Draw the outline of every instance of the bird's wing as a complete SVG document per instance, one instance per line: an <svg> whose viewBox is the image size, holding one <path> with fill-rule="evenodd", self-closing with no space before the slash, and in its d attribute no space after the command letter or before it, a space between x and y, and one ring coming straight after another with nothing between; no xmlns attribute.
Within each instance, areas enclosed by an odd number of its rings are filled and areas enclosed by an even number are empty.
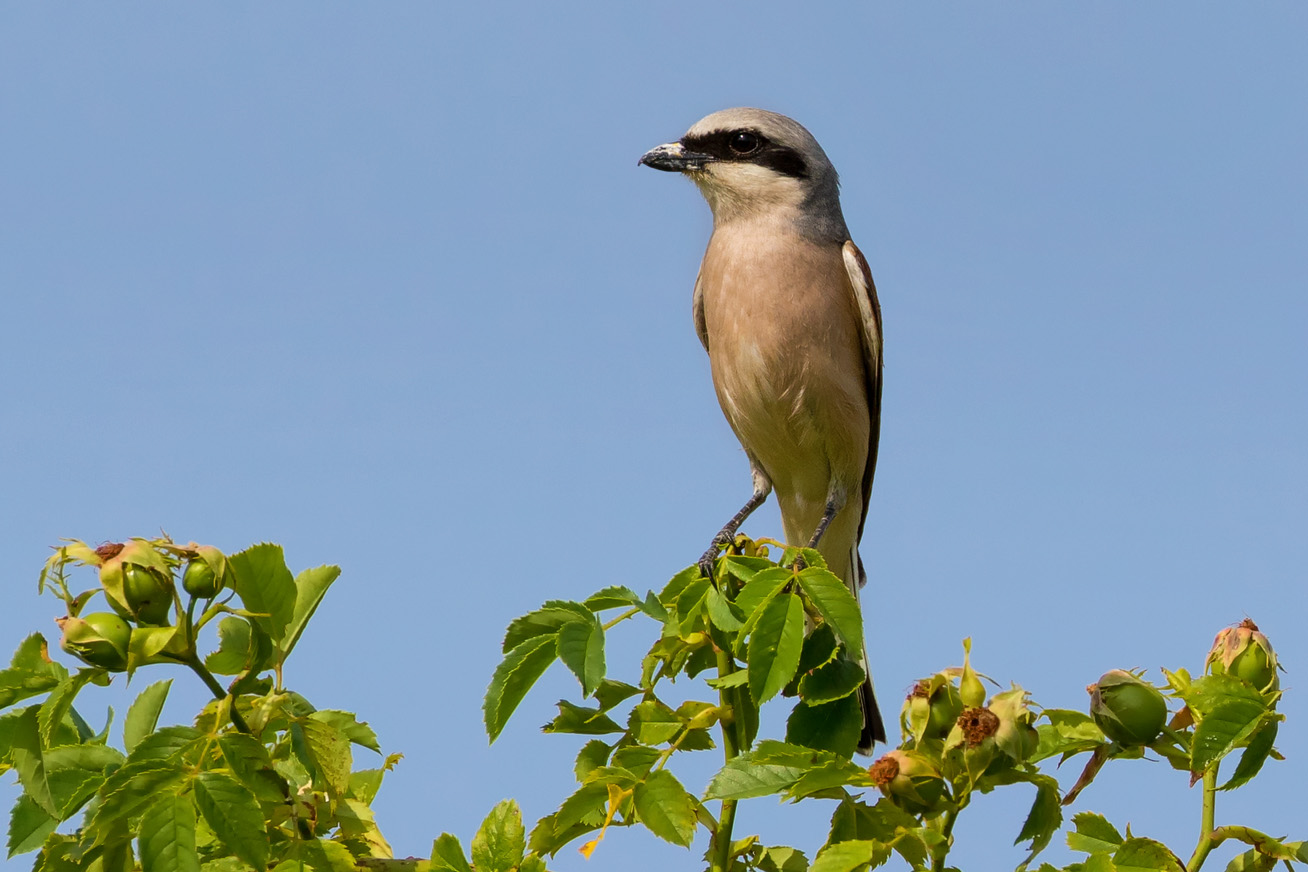
<svg viewBox="0 0 1308 872"><path fill-rule="evenodd" d="M861 321L866 384L870 422L870 444L862 481L863 504L858 533L861 540L877 459L880 430L883 358L882 353L882 321L878 298L868 263L853 241L846 241L841 251Z"/></svg>
<svg viewBox="0 0 1308 872"><path fill-rule="evenodd" d="M697 275L693 295L693 313L696 332L706 352L709 350L709 344L705 318L702 279L702 275Z"/></svg>

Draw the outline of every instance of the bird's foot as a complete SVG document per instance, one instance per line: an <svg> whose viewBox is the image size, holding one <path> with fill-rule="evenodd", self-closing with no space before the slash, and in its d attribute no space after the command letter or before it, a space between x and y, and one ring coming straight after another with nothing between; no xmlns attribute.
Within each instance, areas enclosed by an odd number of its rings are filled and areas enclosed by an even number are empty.
<svg viewBox="0 0 1308 872"><path fill-rule="evenodd" d="M723 530L713 539L709 547L699 559L698 564L703 577L712 580L717 560L724 547L731 545L734 540L734 535L727 530Z"/></svg>

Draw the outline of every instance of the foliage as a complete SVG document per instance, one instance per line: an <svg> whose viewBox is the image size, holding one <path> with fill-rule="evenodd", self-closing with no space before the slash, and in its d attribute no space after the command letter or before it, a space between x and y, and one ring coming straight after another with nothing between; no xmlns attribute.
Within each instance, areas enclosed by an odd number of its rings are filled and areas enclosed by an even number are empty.
<svg viewBox="0 0 1308 872"><path fill-rule="evenodd" d="M914 869L947 870L955 823L977 794L1017 789L1031 805L1015 836L1030 852L1018 869L1028 869L1064 826L1064 812L1106 767L1156 754L1205 791L1198 841L1187 862L1163 844L1122 829L1086 810L1072 816L1066 844L1085 856L1067 871L1198 870L1225 840L1248 846L1226 869L1259 870L1308 861L1308 847L1241 826L1215 826L1217 792L1245 787L1277 753L1279 666L1270 643L1249 620L1219 634L1201 676L1165 669L1166 686L1154 687L1139 674L1113 669L1092 686L1088 712L1039 708L1017 684L989 694L965 640L963 666L946 668L919 681L901 708L901 744L867 766L852 759L860 731L862 621L856 601L815 550L786 549L773 561L768 542L738 538L706 576L697 565L680 572L656 594L609 586L581 602L554 600L510 623L482 711L493 742L536 682L557 661L577 678L582 698L560 701L546 732L581 736L573 770L578 784L555 811L528 828L511 799L493 808L465 851L455 835L441 834L427 860L394 860L370 806L397 754L355 771L353 745L381 755L374 731L349 711L319 710L283 684L286 662L339 571L327 565L292 575L278 546L261 543L229 557L211 547L144 538L92 548L77 540L57 548L38 583L66 604L60 647L84 664L74 672L54 660L42 635L28 636L0 676L0 771L13 769L23 790L10 814L9 856L32 852L39 872L215 872L373 869L388 872L546 872L546 860L570 844L591 857L612 827L639 827L687 849L704 832L708 868L717 872L856 872L895 860ZM158 726L172 678L146 685L129 709L115 747L112 710L98 731L78 711L85 692L146 667L190 670L214 695L191 725ZM834 802L828 833L802 849L734 835L736 808L743 800L773 795L795 802ZM634 618L654 621L653 645L625 681L609 675L606 635ZM688 755L720 749L724 763L703 791L690 790L674 772ZM758 736L761 705L790 707L784 737ZM1067 791L1040 766L1087 755L1081 775ZM79 564L96 569L98 584L74 593L69 576ZM687 680L705 697L673 704L669 684ZM198 642L206 628L216 631L216 647L203 657ZM1235 766L1223 783L1218 768L1233 756Z"/></svg>

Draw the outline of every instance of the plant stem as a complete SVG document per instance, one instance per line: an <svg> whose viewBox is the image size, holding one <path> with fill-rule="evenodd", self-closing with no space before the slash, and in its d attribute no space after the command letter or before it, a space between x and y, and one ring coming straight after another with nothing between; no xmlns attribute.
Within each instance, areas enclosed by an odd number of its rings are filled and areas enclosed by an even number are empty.
<svg viewBox="0 0 1308 872"><path fill-rule="evenodd" d="M634 607L619 615L608 622L602 625L602 629L606 631L617 625L619 623L634 616L642 611L640 607Z"/></svg>
<svg viewBox="0 0 1308 872"><path fill-rule="evenodd" d="M230 696L196 656L185 661L186 665L204 682L216 699L222 700ZM238 731L252 735L251 729L237 710L235 698L232 698L229 708L232 722Z"/></svg>
<svg viewBox="0 0 1308 872"><path fill-rule="evenodd" d="M737 800L723 799L717 829L713 834L710 855L710 872L726 872L730 864L733 829ZM738 729L740 713L736 703L735 688L724 688L719 691L721 709L730 713L728 718L720 720L725 760L728 764L741 753ZM735 665L729 652L719 648L716 652L718 677L723 678L735 672Z"/></svg>
<svg viewBox="0 0 1308 872"><path fill-rule="evenodd" d="M1215 818L1215 798L1217 787L1218 766L1215 762L1203 775L1203 802L1201 818L1201 832L1194 852L1186 868L1188 872L1197 872L1202 866L1208 855L1216 845L1213 838Z"/></svg>
<svg viewBox="0 0 1308 872"><path fill-rule="evenodd" d="M941 834L944 838L941 843L932 849L932 872L941 872L945 868L944 864L951 846L952 830L959 812L959 808L951 808L942 818Z"/></svg>

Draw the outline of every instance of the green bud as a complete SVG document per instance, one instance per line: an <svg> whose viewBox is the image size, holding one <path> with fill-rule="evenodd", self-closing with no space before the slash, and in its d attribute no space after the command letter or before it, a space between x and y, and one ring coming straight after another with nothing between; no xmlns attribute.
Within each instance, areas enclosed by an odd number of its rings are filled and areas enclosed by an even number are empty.
<svg viewBox="0 0 1308 872"><path fill-rule="evenodd" d="M892 750L874 762L868 771L873 783L895 804L912 814L922 814L932 811L940 801L944 792L945 783L940 773L926 756L912 751Z"/></svg>
<svg viewBox="0 0 1308 872"><path fill-rule="evenodd" d="M1132 673L1122 670L1112 670L1101 677L1097 683L1086 687L1091 696L1090 715L1107 737L1123 745L1144 745L1154 740L1161 733L1167 717L1166 701L1158 690Z"/></svg>
<svg viewBox="0 0 1308 872"><path fill-rule="evenodd" d="M925 721L921 738L945 738L953 727L964 707L958 688L947 675L942 674L916 683L906 702L907 714L911 723L920 724Z"/></svg>
<svg viewBox="0 0 1308 872"><path fill-rule="evenodd" d="M105 562L100 569L100 579L110 605L124 619L143 625L168 625L174 596L172 578L161 571L137 564L124 562L118 557Z"/></svg>
<svg viewBox="0 0 1308 872"><path fill-rule="evenodd" d="M221 580L206 560L197 557L189 561L184 571L183 578L183 588L190 595L203 598L213 598L224 588Z"/></svg>
<svg viewBox="0 0 1308 872"><path fill-rule="evenodd" d="M1224 629L1217 634L1207 659L1207 669L1212 674L1232 674L1261 691L1275 690L1279 686L1278 659L1266 636L1260 632L1252 620L1246 618L1236 627Z"/></svg>
<svg viewBox="0 0 1308 872"><path fill-rule="evenodd" d="M91 665L102 667L111 671L122 671L126 669L128 645L130 640L131 628L123 619L112 613L94 613L76 617L64 617L56 621L63 632L60 643L61 649Z"/></svg>

